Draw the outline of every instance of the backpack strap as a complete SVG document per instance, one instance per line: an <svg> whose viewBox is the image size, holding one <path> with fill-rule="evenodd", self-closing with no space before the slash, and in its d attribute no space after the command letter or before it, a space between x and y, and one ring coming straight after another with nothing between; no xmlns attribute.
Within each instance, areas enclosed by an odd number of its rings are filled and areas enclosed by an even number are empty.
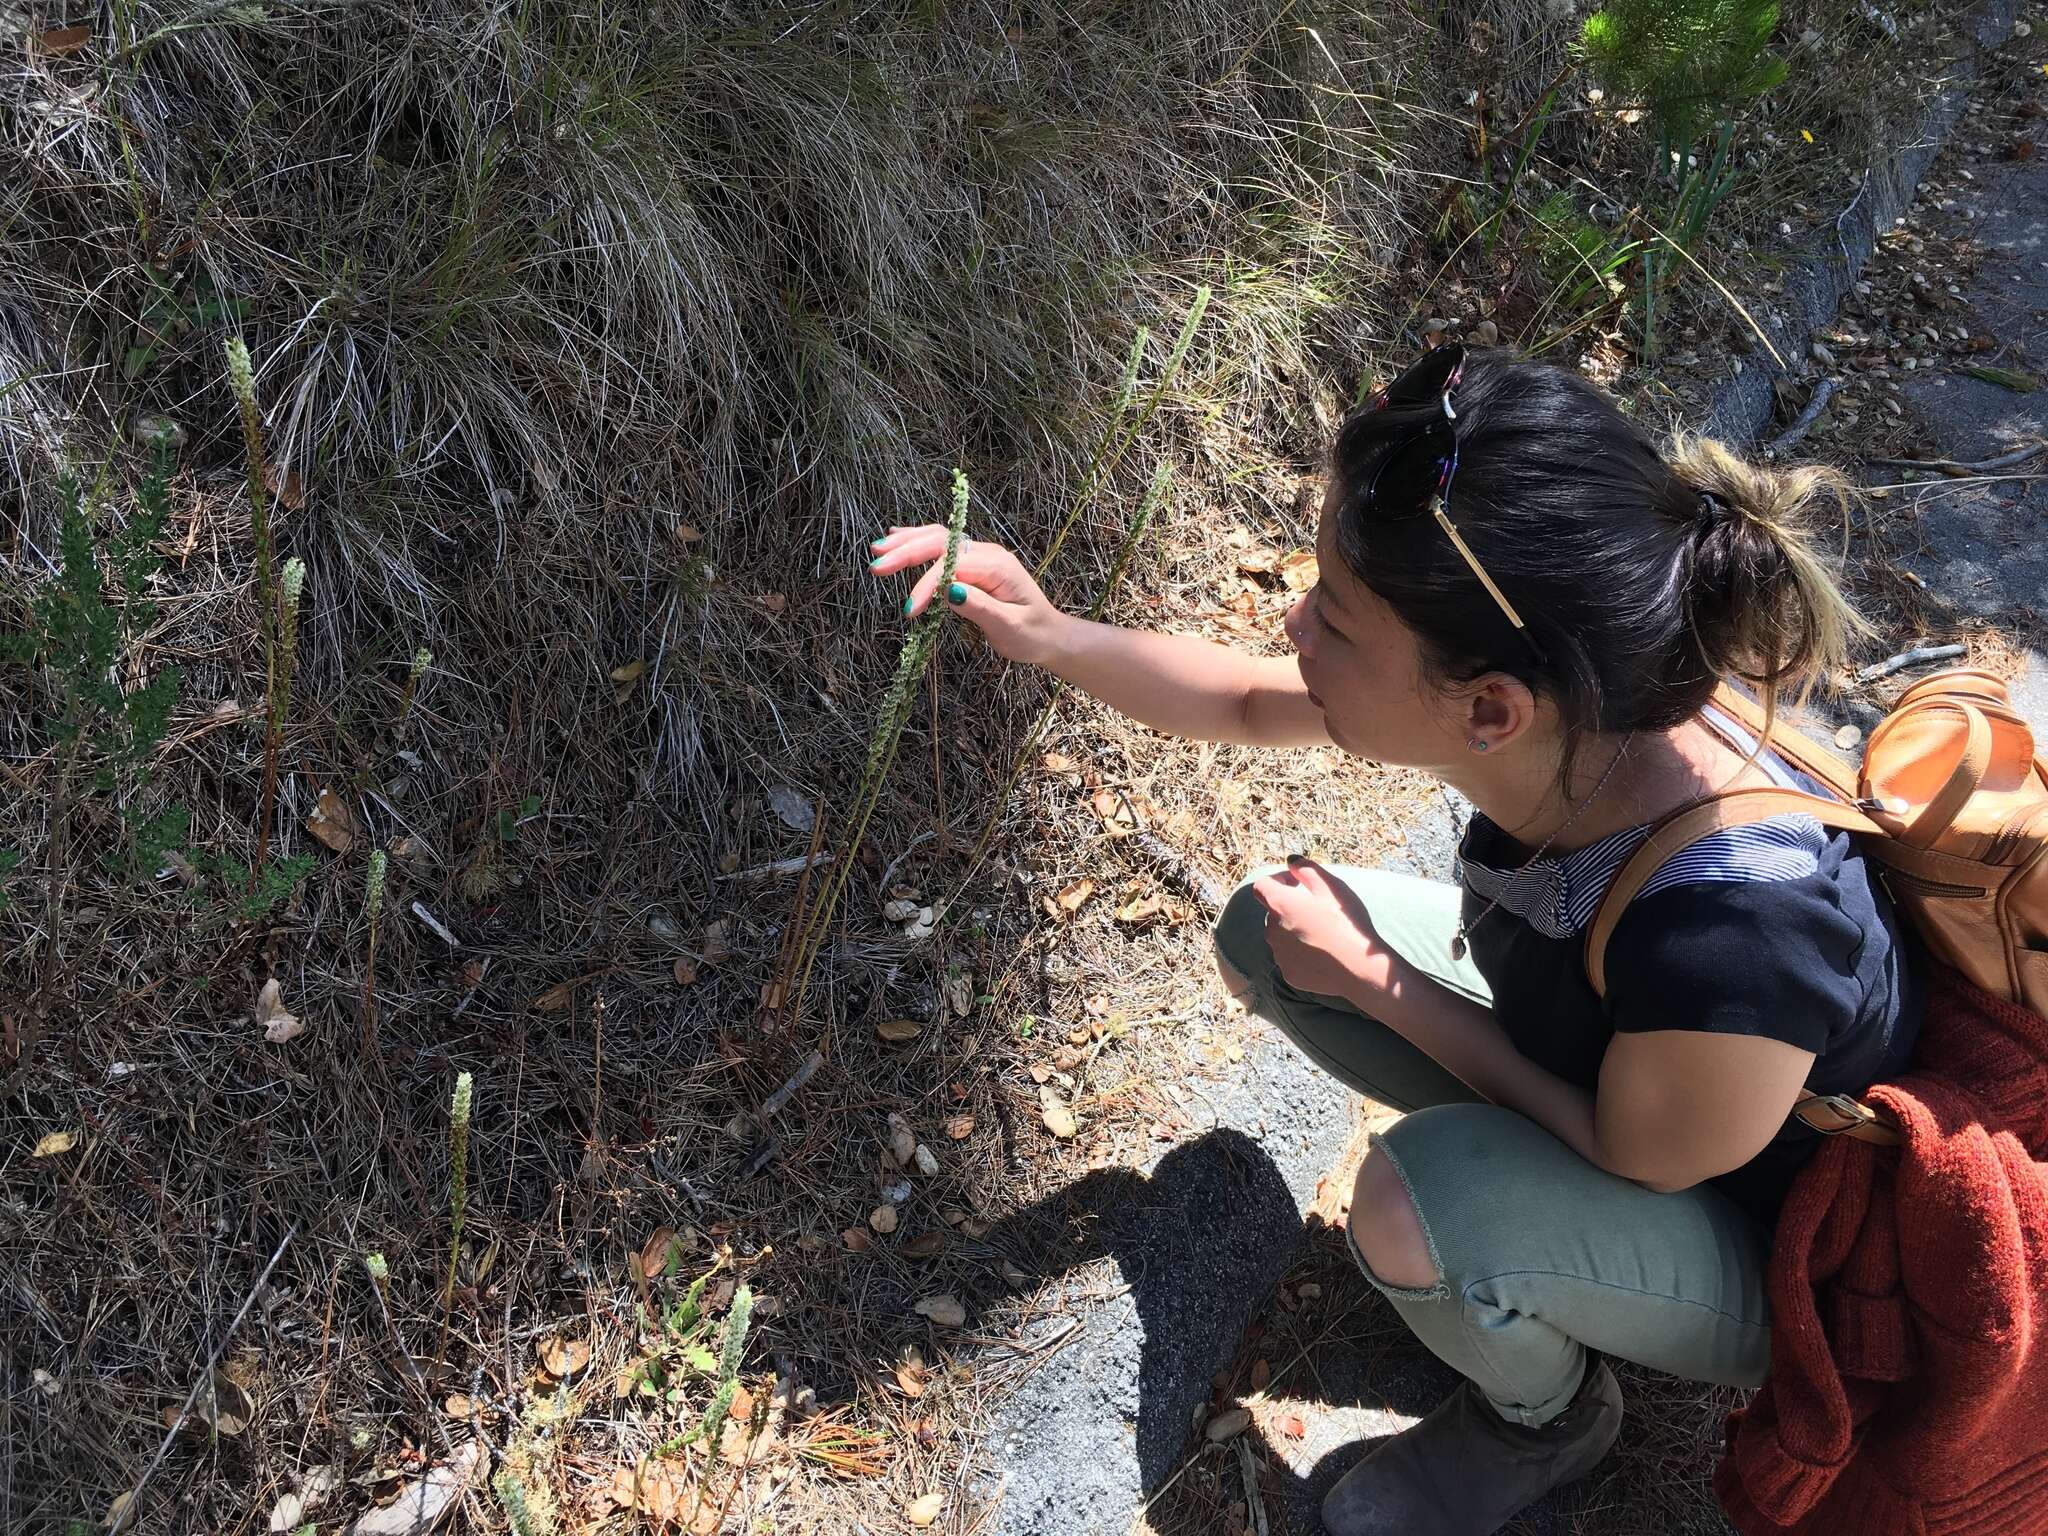
<svg viewBox="0 0 2048 1536"><path fill-rule="evenodd" d="M1749 825L1787 814L1809 814L1827 826L1882 836L1885 832L1875 821L1852 807L1793 790L1770 786L1726 791L1677 810L1661 820L1613 879L1586 931L1583 967L1596 995L1604 999L1606 992L1604 961L1607 945L1628 904L1666 862L1703 837L1725 828ZM1793 1107L1793 1117L1822 1134L1843 1134L1882 1145L1897 1145L1898 1135L1862 1103L1849 1095L1820 1095L1804 1091Z"/></svg>
<svg viewBox="0 0 2048 1536"><path fill-rule="evenodd" d="M1858 797L1857 773L1849 764L1796 729L1781 714L1774 711L1766 737L1764 708L1747 694L1725 682L1717 686L1710 703L1741 726L1761 744L1796 769L1832 790L1844 801L1854 802Z"/></svg>

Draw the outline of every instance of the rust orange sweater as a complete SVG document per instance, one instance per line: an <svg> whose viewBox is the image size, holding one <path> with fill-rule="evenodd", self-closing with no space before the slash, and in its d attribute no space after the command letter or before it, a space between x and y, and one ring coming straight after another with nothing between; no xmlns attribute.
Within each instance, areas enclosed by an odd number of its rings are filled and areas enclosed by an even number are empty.
<svg viewBox="0 0 2048 1536"><path fill-rule="evenodd" d="M1770 1379L1748 1406L1731 1416L1716 1483L1724 1508L1744 1536L2040 1536L2048 1531L2048 1021L1938 971L1912 1071L1864 1095L1904 1136L1896 1150L1838 1137L1824 1144L1792 1184L1777 1226L1768 1280L1773 1311Z"/></svg>

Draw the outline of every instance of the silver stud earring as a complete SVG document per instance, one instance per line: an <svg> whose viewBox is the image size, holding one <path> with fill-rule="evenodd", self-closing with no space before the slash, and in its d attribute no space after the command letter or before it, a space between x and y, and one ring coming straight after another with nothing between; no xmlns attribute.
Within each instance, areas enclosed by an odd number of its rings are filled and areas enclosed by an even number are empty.
<svg viewBox="0 0 2048 1536"><path fill-rule="evenodd" d="M1468 741L1469 749L1476 753L1484 753L1489 750L1489 744L1482 739L1474 738Z"/></svg>

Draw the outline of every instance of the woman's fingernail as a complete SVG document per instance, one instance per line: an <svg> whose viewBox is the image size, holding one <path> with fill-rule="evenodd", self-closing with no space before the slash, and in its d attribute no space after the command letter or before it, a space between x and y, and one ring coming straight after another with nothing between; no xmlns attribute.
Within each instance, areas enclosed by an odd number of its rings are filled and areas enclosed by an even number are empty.
<svg viewBox="0 0 2048 1536"><path fill-rule="evenodd" d="M903 605L903 613L906 617L910 615L913 607L913 599L906 598Z"/></svg>
<svg viewBox="0 0 2048 1536"><path fill-rule="evenodd" d="M870 545L871 549L880 550L887 542L886 537L873 539Z"/></svg>
<svg viewBox="0 0 2048 1536"><path fill-rule="evenodd" d="M967 597L967 590L963 584L955 582L948 587L948 597L950 602L956 605L963 604Z"/></svg>
<svg viewBox="0 0 2048 1536"><path fill-rule="evenodd" d="M877 557L869 562L870 571L876 569L883 563L882 557Z"/></svg>

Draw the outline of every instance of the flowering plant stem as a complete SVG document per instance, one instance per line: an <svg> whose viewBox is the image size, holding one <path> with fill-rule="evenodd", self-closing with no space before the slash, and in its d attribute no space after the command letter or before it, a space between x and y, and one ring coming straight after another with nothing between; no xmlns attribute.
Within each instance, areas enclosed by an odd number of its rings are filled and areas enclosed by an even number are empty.
<svg viewBox="0 0 2048 1536"><path fill-rule="evenodd" d="M956 467L952 481L952 501L946 546L934 595L903 642L895 675L884 697L849 820L849 831L812 911L798 915L799 931L791 973L795 984L794 1012L800 1015L812 967L885 784L920 682L935 650L946 589L954 576L970 498L970 485L964 473Z"/></svg>

